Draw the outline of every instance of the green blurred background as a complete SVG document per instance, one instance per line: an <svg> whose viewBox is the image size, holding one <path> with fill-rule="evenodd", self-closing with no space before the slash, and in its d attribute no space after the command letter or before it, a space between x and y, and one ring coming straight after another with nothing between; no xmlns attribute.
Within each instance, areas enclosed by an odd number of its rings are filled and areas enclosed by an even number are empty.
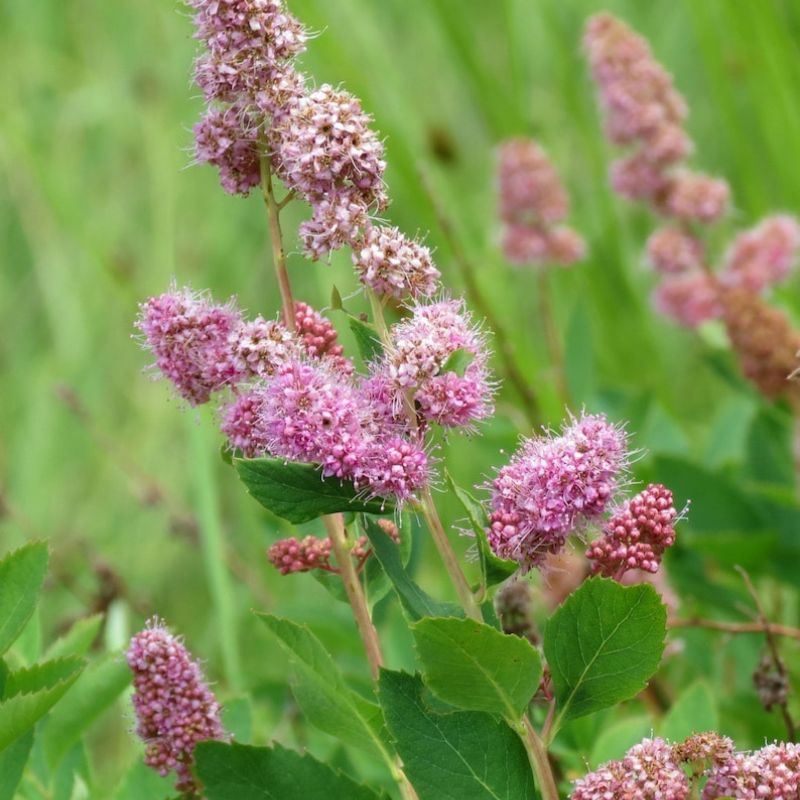
<svg viewBox="0 0 800 800"><path fill-rule="evenodd" d="M292 717L284 659L248 610L257 608L308 620L357 679L368 679L346 605L334 604L312 576L279 577L263 555L279 529L246 494L218 455L220 441L211 409L189 410L142 372L149 358L131 338L138 301L165 289L172 277L223 298L236 293L243 307L270 317L280 304L270 264L263 204L224 195L211 168L190 166L191 128L203 107L189 76L195 47L189 14L170 0L0 0L0 228L4 242L0 278L0 486L5 500L0 527L0 552L39 536L52 541L52 569L39 626L46 641L89 609L110 609L105 645L117 648L153 612L163 616L204 659L223 696L255 692L255 742L276 736L323 752L334 745L307 731ZM672 481L681 500L691 495L695 508L669 569L689 608L733 618L744 596L731 564L743 563L769 583L776 614L797 623L798 510L794 496L788 411L766 406L739 378L720 331L712 328L697 337L653 315L647 298L653 281L642 266L641 251L653 220L610 194L605 175L612 152L603 140L593 91L579 47L585 16L602 8L619 14L647 36L690 103L689 130L697 145L696 165L731 180L735 204L717 242L771 210L800 211L800 3L795 0L616 0L291 0L290 7L318 35L301 61L318 82L341 83L361 98L387 141L392 221L408 233L427 232L448 286L460 293L464 287L420 181L420 170L430 179L476 269L482 289L512 335L517 354L553 426L564 416L547 365L533 274L511 271L498 252L493 187L494 147L507 135L533 134L548 149L573 194L572 221L590 243L588 262L553 275L557 320L566 345L569 385L577 404L629 420L635 446L648 452L637 465L638 477ZM748 682L761 642L687 633L686 657L669 666L679 686L703 674L730 687L722 707L722 724L746 746L782 732L775 718L761 711ZM476 439L445 442L441 455L463 485L480 483L525 428L513 390L505 389L497 416ZM324 308L334 282L345 297L358 288L345 254L328 266L303 261L291 236L304 209L288 211L291 274L297 296ZM136 755L120 705L94 728L92 750L99 786L109 793ZM406 636L393 603L378 608L391 665L410 666ZM430 591L448 592L431 549L420 536L413 561L420 580ZM794 277L774 300L790 313L799 310ZM459 513L442 494L445 518L454 523Z"/></svg>

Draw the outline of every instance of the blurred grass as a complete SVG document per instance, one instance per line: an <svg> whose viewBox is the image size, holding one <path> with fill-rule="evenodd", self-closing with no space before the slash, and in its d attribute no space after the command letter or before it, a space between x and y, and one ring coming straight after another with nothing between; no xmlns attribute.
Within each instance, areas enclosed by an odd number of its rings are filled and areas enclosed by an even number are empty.
<svg viewBox="0 0 800 800"><path fill-rule="evenodd" d="M281 712L285 663L246 610L254 606L309 619L354 672L364 677L357 639L344 607L332 606L311 578L282 579L266 568L263 551L276 532L214 453L213 435L191 430L196 412L181 409L164 383L151 383L141 372L148 359L130 338L138 300L163 290L172 277L223 297L236 293L244 307L270 316L278 305L260 199L229 199L209 168L187 168L191 127L202 106L188 82L194 47L188 16L173 2L108 3L97 0L1 0L0 5L0 225L4 263L0 277L0 483L12 512L0 521L0 550L37 534L52 539L56 575L41 618L49 632L96 601L106 565L115 576L134 625L156 611L182 632L224 685L254 688ZM318 33L302 62L318 82L342 83L361 97L387 140L392 221L408 232L428 231L447 281L456 293L463 289L418 177L419 169L429 174L476 266L482 288L512 333L520 360L542 398L551 425L563 414L546 372L546 352L537 322L535 276L508 271L497 250L492 181L494 146L505 135L535 134L556 160L573 194L573 221L590 242L590 261L553 277L558 322L567 339L570 379L579 402L630 419L637 447L690 456L713 468L742 460L744 431L758 403L749 391L730 384L710 362L718 343L692 336L653 316L646 297L652 280L640 266L648 216L610 196L605 177L609 157L579 45L584 17L603 7L621 15L649 37L689 101L697 165L731 180L736 207L727 229L748 225L770 209L800 210L800 4L787 0L742 3L731 0L614 0L603 5L592 0L418 0L292 0L290 8ZM480 482L518 433L507 404L516 400L510 390L502 396L501 414L477 440L447 442L442 455L465 484ZM339 254L330 267L309 264L293 253L290 264L297 295L324 307L333 281L345 296L357 288L346 256ZM208 583L195 527L177 524L211 484L219 488L218 504L205 495L202 531L214 530L233 559L233 572ZM392 609L384 610L393 664L400 657L403 634ZM439 580L426 550L416 558L423 583ZM795 278L778 299L793 313L798 310ZM63 402L63 386L77 394L82 410ZM209 447L210 474L197 455L203 443ZM109 773L125 760L123 744ZM445 515L458 516L446 497ZM301 218L297 208L286 230Z"/></svg>

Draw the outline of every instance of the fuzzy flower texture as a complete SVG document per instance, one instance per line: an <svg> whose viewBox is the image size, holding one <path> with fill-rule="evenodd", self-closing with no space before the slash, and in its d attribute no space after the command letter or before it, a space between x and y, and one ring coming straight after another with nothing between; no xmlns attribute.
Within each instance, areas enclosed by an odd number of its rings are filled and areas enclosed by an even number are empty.
<svg viewBox="0 0 800 800"><path fill-rule="evenodd" d="M137 719L136 732L145 744L145 763L166 777L173 770L177 776L176 788L180 793L195 794L199 788L192 774L193 754L196 744L202 741L227 739L220 720L220 707L204 679L199 665L193 660L181 640L172 635L158 619L149 621L147 628L132 638L127 653L127 660L133 675L134 694L133 703Z"/></svg>
<svg viewBox="0 0 800 800"><path fill-rule="evenodd" d="M544 265L551 263L567 266L582 259L585 254L585 243L578 233L562 223L569 213L569 199L554 166L540 146L533 140L519 138L506 141L500 147L498 157L498 184L500 217L503 223L502 244L505 257L514 265Z"/></svg>
<svg viewBox="0 0 800 800"><path fill-rule="evenodd" d="M207 295L174 289L143 304L138 324L146 345L156 357L156 367L191 405L207 403L214 394L227 389L233 398L223 404L221 426L231 448L246 457L270 456L319 465L323 476L351 480L364 494L405 502L428 484L430 465L422 437L429 425L468 430L491 413L494 385L489 376L487 344L459 299L413 305L410 317L392 328L384 357L371 363L368 376L355 375L330 322L305 303L296 303L295 333L277 321L246 320L233 302L217 306ZM408 402L415 408L413 425L407 414ZM448 363L459 354L461 364Z"/></svg>
<svg viewBox="0 0 800 800"><path fill-rule="evenodd" d="M728 797L737 800L796 800L800 791L800 745L788 743L772 744L752 753L736 753L730 739L714 733L693 734L681 744L673 745L660 738L646 739L629 750L623 759L606 763L576 782L570 800L688 800L697 796L695 784L703 784L701 800L721 800ZM691 766L691 778L687 776L686 766Z"/></svg>
<svg viewBox="0 0 800 800"><path fill-rule="evenodd" d="M388 208L389 200L383 178L386 167L383 142L371 126L372 120L354 95L326 83L314 89L294 65L295 57L305 49L307 35L301 23L287 11L282 0L187 0L195 11L196 36L203 48L195 64L195 79L210 106L195 128L195 161L218 167L222 187L231 194L246 195L263 183L265 168L280 179L288 190L311 207L311 218L301 224L299 232L305 254L315 260L327 257L332 251L347 245L352 248L354 266L361 281L380 296L430 298L438 289L440 275L427 247L401 233L397 228L374 223L372 217Z"/></svg>

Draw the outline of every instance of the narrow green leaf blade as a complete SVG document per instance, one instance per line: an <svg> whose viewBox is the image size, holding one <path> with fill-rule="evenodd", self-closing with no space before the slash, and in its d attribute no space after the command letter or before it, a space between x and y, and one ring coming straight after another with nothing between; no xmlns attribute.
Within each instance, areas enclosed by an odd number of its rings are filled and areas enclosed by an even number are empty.
<svg viewBox="0 0 800 800"><path fill-rule="evenodd" d="M352 483L334 478L322 478L320 471L315 465L293 462L272 458L244 459L234 458L233 463L248 492L262 505L273 513L295 524L301 524L325 515L340 512L365 512L375 514L390 513L394 507L390 501L374 499L370 500L361 498Z"/></svg>
<svg viewBox="0 0 800 800"><path fill-rule="evenodd" d="M378 332L372 325L348 314L348 324L355 338L362 360L366 364L381 358L383 354L383 347Z"/></svg>
<svg viewBox="0 0 800 800"><path fill-rule="evenodd" d="M650 585L622 586L613 580L594 578L587 581L566 600L550 619L544 636L544 651L553 678L560 719L570 719L594 712L633 697L644 688L658 667L663 653L666 630L666 610L657 593Z"/></svg>
<svg viewBox="0 0 800 800"><path fill-rule="evenodd" d="M413 621L428 616L442 617L446 616L461 617L464 613L459 606L449 603L441 603L435 600L414 582L404 566L399 546L388 537L373 520L367 517L363 523L364 530L370 541L374 554L392 583L406 613Z"/></svg>
<svg viewBox="0 0 800 800"><path fill-rule="evenodd" d="M424 671L425 682L441 699L459 708L499 714L514 722L519 721L538 687L542 674L539 654L526 639L500 632L489 626L470 619L436 618L425 618L412 626L412 631Z"/></svg>
<svg viewBox="0 0 800 800"><path fill-rule="evenodd" d="M467 515L470 526L475 534L481 568L485 587L487 588L502 582L518 571L519 565L516 561L502 559L496 556L490 547L486 534L489 523L486 512L482 504L469 492L456 484L449 472L445 472L445 476L450 488L462 506Z"/></svg>
<svg viewBox="0 0 800 800"><path fill-rule="evenodd" d="M34 611L47 569L48 559L47 545L43 542L33 542L22 547L4 557L0 562L0 655L6 652L20 634Z"/></svg>
<svg viewBox="0 0 800 800"><path fill-rule="evenodd" d="M119 696L131 682L130 670L120 654L112 653L92 664L83 672L73 689L52 712L45 725L41 738L49 768L53 771L72 746L90 726Z"/></svg>
<svg viewBox="0 0 800 800"><path fill-rule="evenodd" d="M84 667L85 662L77 657L52 661L23 670L10 673L7 678L4 699L0 704L0 751L26 733L62 697L77 679Z"/></svg>
<svg viewBox="0 0 800 800"><path fill-rule="evenodd" d="M302 755L276 744L269 748L217 742L198 743L195 753L197 774L204 787L204 793L208 800L379 800L379 795L307 754Z"/></svg>
<svg viewBox="0 0 800 800"><path fill-rule="evenodd" d="M335 662L314 634L304 625L300 625L289 620L266 614L257 614L259 618L273 633L292 660L293 672L292 688L295 698L309 722L324 732L380 758L387 758L385 746L378 733L382 726L379 707L357 696L347 687Z"/></svg>
<svg viewBox="0 0 800 800"><path fill-rule="evenodd" d="M64 635L55 641L45 654L46 659L55 659L70 656L83 656L87 654L98 636L104 620L104 614L97 614L76 621Z"/></svg>
<svg viewBox="0 0 800 800"><path fill-rule="evenodd" d="M29 731L26 735L19 738L5 749L0 750L0 800L15 800L17 787L21 779L33 745L33 731Z"/></svg>
<svg viewBox="0 0 800 800"><path fill-rule="evenodd" d="M381 675L379 695L388 727L395 740L406 773L421 800L512 800L537 797L527 754L518 737L505 722L489 714L473 711L437 713L426 702L423 683L418 676L384 670Z"/></svg>

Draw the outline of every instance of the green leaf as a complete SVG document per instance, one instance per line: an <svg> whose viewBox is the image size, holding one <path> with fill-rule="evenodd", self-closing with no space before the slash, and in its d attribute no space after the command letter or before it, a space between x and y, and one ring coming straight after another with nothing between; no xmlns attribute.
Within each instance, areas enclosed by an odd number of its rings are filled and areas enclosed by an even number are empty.
<svg viewBox="0 0 800 800"><path fill-rule="evenodd" d="M462 348L460 348L452 352L440 369L439 374L445 374L452 371L462 378L467 369L474 359L474 354Z"/></svg>
<svg viewBox="0 0 800 800"><path fill-rule="evenodd" d="M376 793L306 754L302 755L276 744L269 748L209 741L200 743L195 750L196 772L202 783L208 800L380 800Z"/></svg>
<svg viewBox="0 0 800 800"><path fill-rule="evenodd" d="M626 718L608 726L604 726L594 742L590 759L592 766L596 767L605 762L622 758L625 752L644 738L651 734L654 725L648 716L635 716Z"/></svg>
<svg viewBox="0 0 800 800"><path fill-rule="evenodd" d="M109 654L89 666L82 674L72 690L51 713L43 730L42 739L47 763L51 770L55 769L70 748L90 726L119 696L131 683L131 672L120 654Z"/></svg>
<svg viewBox="0 0 800 800"><path fill-rule="evenodd" d="M502 582L518 571L519 565L516 561L502 559L496 556L492 550L487 538L486 531L489 526L489 520L484 507L472 494L457 485L450 474L446 470L445 475L448 485L466 512L469 523L475 534L484 586L488 588Z"/></svg>
<svg viewBox="0 0 800 800"><path fill-rule="evenodd" d="M33 731L29 731L26 735L19 738L9 746L4 749L0 748L0 800L13 800L17 797L16 792L31 751L33 743Z"/></svg>
<svg viewBox="0 0 800 800"><path fill-rule="evenodd" d="M781 413L771 407L765 406L753 418L747 436L747 455L745 466L747 476L754 480L777 484L794 488L796 479L792 449L793 419L789 414Z"/></svg>
<svg viewBox="0 0 800 800"><path fill-rule="evenodd" d="M459 708L503 715L514 723L519 721L538 687L542 674L539 654L526 639L504 633L470 619L426 618L411 626L424 671L425 682L441 699Z"/></svg>
<svg viewBox="0 0 800 800"><path fill-rule="evenodd" d="M289 462L273 458L244 459L234 458L233 463L248 492L262 505L273 513L296 525L313 520L323 515L346 511L380 514L391 512L394 507L390 500L363 500L352 483L334 478L322 478L319 468L312 464Z"/></svg>
<svg viewBox="0 0 800 800"><path fill-rule="evenodd" d="M343 300L341 294L338 289L334 284L331 293L331 306L332 310L339 311L346 311L343 304Z"/></svg>
<svg viewBox="0 0 800 800"><path fill-rule="evenodd" d="M243 744L249 743L252 738L253 717L252 704L249 697L238 697L231 699L227 699L222 709L222 721L224 729L231 734L236 742Z"/></svg>
<svg viewBox="0 0 800 800"><path fill-rule="evenodd" d="M666 610L657 593L649 584L624 587L614 581L602 578L591 578L568 598L549 620L544 637L544 652L552 675L559 713L558 721L582 716L619 703L638 694L658 668L663 651L666 632Z"/></svg>
<svg viewBox="0 0 800 800"><path fill-rule="evenodd" d="M33 542L5 556L0 562L0 656L4 653L21 633L34 611L47 569L48 561L48 550L45 542Z"/></svg>
<svg viewBox="0 0 800 800"><path fill-rule="evenodd" d="M361 357L365 364L378 360L383 356L383 346L378 332L372 325L348 314L348 324L355 338Z"/></svg>
<svg viewBox="0 0 800 800"><path fill-rule="evenodd" d="M165 777L159 776L157 772L145 765L140 754L128 770L113 796L115 800L164 800L174 797L173 776Z"/></svg>
<svg viewBox="0 0 800 800"><path fill-rule="evenodd" d="M518 737L504 721L487 713L472 711L438 713L426 702L423 683L418 676L383 670L380 678L379 695L388 727L395 740L406 773L421 800L504 800L531 799L537 797L527 754Z"/></svg>
<svg viewBox="0 0 800 800"><path fill-rule="evenodd" d="M391 759L379 734L383 724L379 707L355 694L347 687L336 664L315 635L305 626L269 614L257 614L277 638L279 643L291 658L293 669L292 690L298 704L309 722L324 732L344 742L387 760Z"/></svg>
<svg viewBox="0 0 800 800"><path fill-rule="evenodd" d="M719 716L716 701L708 684L703 681L696 681L683 692L664 718L661 727L661 735L671 741L681 741L695 733L717 730L719 725Z"/></svg>
<svg viewBox="0 0 800 800"><path fill-rule="evenodd" d="M459 617L464 616L460 606L450 603L441 603L436 601L414 582L403 565L400 549L380 528L373 520L367 517L364 522L364 530L369 539L375 556L391 581L405 611L412 620L417 620L427 616L446 617L444 616Z"/></svg>
<svg viewBox="0 0 800 800"><path fill-rule="evenodd" d="M0 751L26 733L70 688L83 670L85 662L78 658L66 658L43 663L30 668L10 673L7 678L4 697L0 705Z"/></svg>
<svg viewBox="0 0 800 800"><path fill-rule="evenodd" d="M66 633L52 644L45 654L46 659L54 659L69 656L83 656L87 654L99 635L104 619L104 614L98 614L77 620Z"/></svg>

